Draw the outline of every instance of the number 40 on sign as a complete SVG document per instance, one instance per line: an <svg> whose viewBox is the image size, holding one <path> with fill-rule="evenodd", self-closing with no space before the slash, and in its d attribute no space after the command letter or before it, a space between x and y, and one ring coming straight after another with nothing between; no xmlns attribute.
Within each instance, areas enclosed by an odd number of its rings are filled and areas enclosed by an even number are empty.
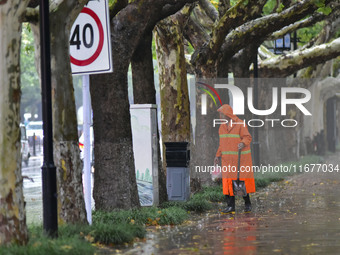
<svg viewBox="0 0 340 255"><path fill-rule="evenodd" d="M83 75L88 74L112 72L112 65L111 48L109 18L108 3L106 0L101 0L99 1L90 1L83 9L75 21L71 29L70 38L70 57L72 72L74 74L79 74Z"/></svg>

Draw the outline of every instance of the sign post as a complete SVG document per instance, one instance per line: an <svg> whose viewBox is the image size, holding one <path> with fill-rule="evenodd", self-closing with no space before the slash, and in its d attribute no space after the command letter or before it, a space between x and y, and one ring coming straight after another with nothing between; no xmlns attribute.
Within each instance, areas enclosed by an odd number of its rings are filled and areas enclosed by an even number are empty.
<svg viewBox="0 0 340 255"><path fill-rule="evenodd" d="M90 155L91 145L90 136L91 114L91 108L89 86L89 74L95 74L113 72L112 61L109 16L108 0L97 0L95 1L90 1L83 9L74 23L71 29L70 40L70 57L72 72L75 75L83 75L83 122L84 144L84 191L85 203L87 214L87 219L90 225L92 223L91 198L92 198L91 177L91 160Z"/></svg>
<svg viewBox="0 0 340 255"><path fill-rule="evenodd" d="M87 213L87 219L90 225L92 224L92 216L91 197L92 199L91 190L91 160L90 156L91 144L90 136L91 114L91 107L89 87L89 75L82 75L83 81L83 126L84 148L84 153L83 151L84 159L83 165L84 169L84 181L85 205Z"/></svg>

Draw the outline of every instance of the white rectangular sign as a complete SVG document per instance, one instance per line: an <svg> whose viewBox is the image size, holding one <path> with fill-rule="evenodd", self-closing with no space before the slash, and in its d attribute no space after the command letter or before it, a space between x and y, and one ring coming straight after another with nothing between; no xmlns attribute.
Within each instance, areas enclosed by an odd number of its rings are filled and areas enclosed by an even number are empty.
<svg viewBox="0 0 340 255"><path fill-rule="evenodd" d="M86 6L82 10L75 21L71 29L70 38L70 57L72 72L72 74L82 75L89 74L112 72L113 69L112 64L110 32L110 23L108 1L106 0L90 0Z"/></svg>

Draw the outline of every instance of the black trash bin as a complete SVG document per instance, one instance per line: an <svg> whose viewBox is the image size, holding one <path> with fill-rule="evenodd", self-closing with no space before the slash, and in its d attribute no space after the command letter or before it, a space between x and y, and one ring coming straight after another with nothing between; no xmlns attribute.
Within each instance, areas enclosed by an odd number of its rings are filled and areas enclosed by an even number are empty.
<svg viewBox="0 0 340 255"><path fill-rule="evenodd" d="M169 200L184 201L189 199L190 195L190 175L189 168L190 152L188 149L188 142L165 142L166 152L167 178L167 186L168 198Z"/></svg>

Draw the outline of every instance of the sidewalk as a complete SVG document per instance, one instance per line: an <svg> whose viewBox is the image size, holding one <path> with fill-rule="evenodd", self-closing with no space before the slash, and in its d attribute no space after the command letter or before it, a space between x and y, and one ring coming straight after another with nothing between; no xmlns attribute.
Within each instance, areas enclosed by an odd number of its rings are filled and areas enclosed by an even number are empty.
<svg viewBox="0 0 340 255"><path fill-rule="evenodd" d="M321 172L317 173L313 172L296 175L278 183L274 183L267 188L263 189L252 196L253 212L248 214L243 213L242 199L238 199L235 216L220 215L217 209L206 214L196 216L193 220L181 226L169 227L148 228L148 232L145 241L135 243L133 247L122 249L112 249L106 254L247 254L340 254L340 172L326 173ZM340 166L340 152L328 157L325 163Z"/></svg>

